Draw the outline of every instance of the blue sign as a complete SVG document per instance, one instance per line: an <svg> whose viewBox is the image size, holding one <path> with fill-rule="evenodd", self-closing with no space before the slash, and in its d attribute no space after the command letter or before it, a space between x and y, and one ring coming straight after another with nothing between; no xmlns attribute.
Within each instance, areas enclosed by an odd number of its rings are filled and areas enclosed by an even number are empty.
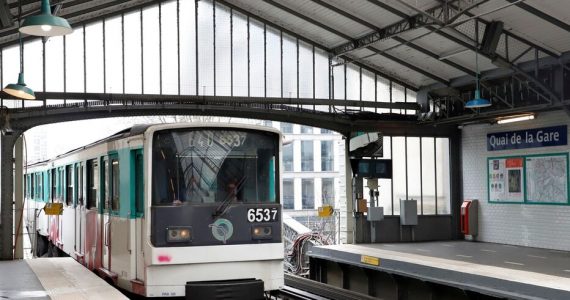
<svg viewBox="0 0 570 300"><path fill-rule="evenodd" d="M557 146L567 145L567 125L563 125L561 126L557 126L524 130L492 133L487 134L487 150L492 151L514 149L520 149L540 147Z"/></svg>

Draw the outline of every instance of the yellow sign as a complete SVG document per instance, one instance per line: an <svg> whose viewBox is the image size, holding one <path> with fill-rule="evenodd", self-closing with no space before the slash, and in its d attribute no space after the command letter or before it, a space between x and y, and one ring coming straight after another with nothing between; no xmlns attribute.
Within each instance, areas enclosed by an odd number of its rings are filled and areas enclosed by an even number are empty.
<svg viewBox="0 0 570 300"><path fill-rule="evenodd" d="M44 205L44 210L46 215L62 215L63 211L63 204L61 203L46 203L45 207Z"/></svg>
<svg viewBox="0 0 570 300"><path fill-rule="evenodd" d="M321 217L328 217L332 216L334 211L332 206L330 205L325 205L323 206L318 208L318 216Z"/></svg>
<svg viewBox="0 0 570 300"><path fill-rule="evenodd" d="M380 262L380 259L376 257L366 256L367 255L362 255L361 257L361 261L362 263L377 266L379 266Z"/></svg>

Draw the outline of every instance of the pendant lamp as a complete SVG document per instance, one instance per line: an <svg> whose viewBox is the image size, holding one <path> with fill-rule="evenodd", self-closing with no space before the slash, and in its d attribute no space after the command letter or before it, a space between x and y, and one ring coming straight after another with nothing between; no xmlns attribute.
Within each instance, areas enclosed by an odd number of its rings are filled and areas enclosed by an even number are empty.
<svg viewBox="0 0 570 300"><path fill-rule="evenodd" d="M73 30L66 19L52 15L49 0L41 0L41 10L40 14L28 17L24 21L19 30L22 33L35 36L59 36L69 34L73 32Z"/></svg>
<svg viewBox="0 0 570 300"><path fill-rule="evenodd" d="M12 96L20 99L29 100L34 100L36 99L33 90L27 87L24 81L24 75L23 71L20 71L18 78L18 82L16 83L8 84L5 88L4 86L3 92L4 92Z"/></svg>
<svg viewBox="0 0 570 300"><path fill-rule="evenodd" d="M27 87L24 81L24 69L23 44L20 31L18 34L19 40L20 54L19 52L20 58L20 70L17 83L8 84L3 90L5 93L18 99L31 100L36 100L33 90ZM21 8L21 2L19 6L18 24L20 24Z"/></svg>
<svg viewBox="0 0 570 300"><path fill-rule="evenodd" d="M476 89L474 94L474 98L470 100L465 104L465 108L480 108L487 107L491 106L491 102L489 99L481 98L480 93L479 84L479 80L478 59L478 52L476 47Z"/></svg>

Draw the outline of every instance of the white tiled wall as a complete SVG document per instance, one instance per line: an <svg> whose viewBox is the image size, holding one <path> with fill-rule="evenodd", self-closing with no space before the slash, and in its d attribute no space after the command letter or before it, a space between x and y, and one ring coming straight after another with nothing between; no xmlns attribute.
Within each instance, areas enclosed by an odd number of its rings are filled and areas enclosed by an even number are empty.
<svg viewBox="0 0 570 300"><path fill-rule="evenodd" d="M517 150L493 151L487 151L486 142L486 133L527 129L560 125L570 125L570 118L564 111L539 114L535 120L499 125L475 125L465 126L462 131L462 153L463 187L464 199L480 199L479 222L479 235L477 239L482 241L570 251L570 206L554 205L488 204L487 187L487 158L498 156L569 152L570 146L533 148Z"/></svg>

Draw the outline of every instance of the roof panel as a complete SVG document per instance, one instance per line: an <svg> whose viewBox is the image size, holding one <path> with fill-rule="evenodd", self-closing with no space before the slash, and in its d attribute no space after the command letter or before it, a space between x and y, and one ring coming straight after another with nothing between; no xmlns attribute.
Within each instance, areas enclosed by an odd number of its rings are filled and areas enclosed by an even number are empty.
<svg viewBox="0 0 570 300"><path fill-rule="evenodd" d="M449 79L465 75L467 75L461 71L449 66L443 62L433 58L407 46L402 46L393 49L387 52L392 55L408 62L430 73L445 79Z"/></svg>
<svg viewBox="0 0 570 300"><path fill-rule="evenodd" d="M331 4L348 12L364 20L381 28L388 25L395 23L401 20L401 17L397 16L368 1L356 0L326 0Z"/></svg>
<svg viewBox="0 0 570 300"><path fill-rule="evenodd" d="M440 1L434 0L401 0L409 5L424 11L428 9L436 6L441 5ZM379 0L409 15L415 15L419 13L411 8L410 8L396 0Z"/></svg>
<svg viewBox="0 0 570 300"><path fill-rule="evenodd" d="M563 52L570 51L570 41L568 32L514 5L495 11L494 10L504 6L509 3L503 0L498 1L490 1L478 7L471 12L478 14L494 11L492 13L486 14L483 18L486 20L501 20L505 24L504 28L518 35L527 39L536 44L544 47L548 49L553 49L557 52ZM561 5L563 11L565 6L570 8L567 0L563 5Z"/></svg>
<svg viewBox="0 0 570 300"><path fill-rule="evenodd" d="M288 13L280 9L262 1L234 0L231 3L253 14L270 21L280 26L307 38L327 47L333 47L346 42L344 38L338 36L322 28Z"/></svg>
<svg viewBox="0 0 570 300"><path fill-rule="evenodd" d="M405 67L404 67L397 63L384 57L379 55L376 55L371 57L363 59L363 62L370 65L384 73L391 76L399 79L404 82L410 83L410 85L418 87L435 83L432 79Z"/></svg>
<svg viewBox="0 0 570 300"><path fill-rule="evenodd" d="M550 0L546 1L542 0L527 0L523 2L557 19L566 23L566 24L570 24L570 5L568 5L568 0Z"/></svg>
<svg viewBox="0 0 570 300"><path fill-rule="evenodd" d="M332 28L355 38L371 32L373 30L369 28L329 9L309 0L277 0L275 1L287 7L299 12L311 18Z"/></svg>

